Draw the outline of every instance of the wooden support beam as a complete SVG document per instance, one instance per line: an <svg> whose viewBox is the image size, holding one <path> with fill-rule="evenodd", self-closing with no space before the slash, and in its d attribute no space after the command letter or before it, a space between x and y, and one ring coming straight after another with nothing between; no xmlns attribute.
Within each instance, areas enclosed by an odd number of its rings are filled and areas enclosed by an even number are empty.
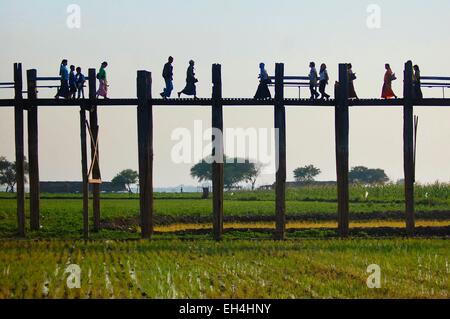
<svg viewBox="0 0 450 319"><path fill-rule="evenodd" d="M414 145L413 102L414 99L413 94L413 69L412 62L408 61L405 65L404 74L404 84L403 131L404 153L404 175L405 197L406 230L411 236L414 232L415 225L414 212L414 178L415 174L414 169Z"/></svg>
<svg viewBox="0 0 450 319"><path fill-rule="evenodd" d="M224 186L224 162L223 129L223 106L221 101L222 97L221 64L212 64L212 79L213 83L212 96L212 124L213 132L212 137L213 141L212 155L214 159L212 166L213 201L213 235L215 240L221 240L223 232L223 221L224 217L223 208Z"/></svg>
<svg viewBox="0 0 450 319"><path fill-rule="evenodd" d="M277 136L275 137L277 157L276 155L276 184L275 188L276 192L275 213L276 225L275 238L279 240L283 240L285 236L286 222L286 205L285 201L286 179L286 122L284 100L284 86L283 82L284 74L284 64L278 62L275 67L275 93L274 116L274 124Z"/></svg>
<svg viewBox="0 0 450 319"><path fill-rule="evenodd" d="M82 178L83 204L83 236L85 240L89 238L89 197L88 172L87 150L86 117L86 110L80 107L80 127L81 149Z"/></svg>
<svg viewBox="0 0 450 319"><path fill-rule="evenodd" d="M27 70L27 88L28 98L32 104L28 108L28 143L29 177L30 199L30 228L35 231L40 229L40 190L38 144L38 109L37 105L33 105L33 101L37 99L37 92L36 85L37 71L34 69L30 70Z"/></svg>
<svg viewBox="0 0 450 319"><path fill-rule="evenodd" d="M139 170L140 200L141 231L143 239L152 237L154 224L153 217L153 107L151 103L152 95L151 91L152 81L151 73L146 71L137 71L137 95L138 101L137 114Z"/></svg>
<svg viewBox="0 0 450 319"><path fill-rule="evenodd" d="M25 237L25 199L24 182L25 178L24 173L24 118L22 101L23 99L22 93L23 89L22 68L22 63L14 63L14 79L15 101L14 111L15 129L15 146L16 168L16 182L17 206L18 236Z"/></svg>
<svg viewBox="0 0 450 319"><path fill-rule="evenodd" d="M349 171L349 92L349 85L348 68L347 64L339 64L339 86L337 93L335 111L335 128L336 150L337 193L338 199L338 229L340 236L344 237L348 235L349 229L349 181L348 177Z"/></svg>
<svg viewBox="0 0 450 319"><path fill-rule="evenodd" d="M96 70L91 68L88 71L88 76L89 96L90 106L89 121L94 141L97 141L98 137L98 116L96 100ZM100 184L92 184L93 204L93 231L97 233L100 229ZM93 179L100 179L99 154L99 143L97 143L97 159L94 159L95 147L95 143L91 141L91 161L95 161L92 172Z"/></svg>

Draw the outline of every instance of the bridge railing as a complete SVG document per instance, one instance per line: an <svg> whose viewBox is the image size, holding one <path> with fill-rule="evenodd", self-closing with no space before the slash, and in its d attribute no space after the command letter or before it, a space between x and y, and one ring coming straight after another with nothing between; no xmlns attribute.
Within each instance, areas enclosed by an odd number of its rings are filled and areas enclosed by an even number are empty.
<svg viewBox="0 0 450 319"><path fill-rule="evenodd" d="M301 97L301 87L305 87L309 88L310 84L308 76L284 76L283 79L283 83L284 87L291 87L298 88L299 92L299 100ZM269 86L275 86L275 76L270 76L269 78L271 79L272 83L269 84Z"/></svg>
<svg viewBox="0 0 450 319"><path fill-rule="evenodd" d="M53 81L61 81L61 78L59 77L36 77L36 81L48 82ZM55 84L51 85L49 84L47 85L37 85L36 88L57 88L59 91L60 85ZM89 77L85 77L85 80L88 81L89 79ZM84 87L86 87L85 85Z"/></svg>
<svg viewBox="0 0 450 319"><path fill-rule="evenodd" d="M443 98L445 98L445 90L446 88L450 88L450 77L434 76L422 76L421 79L421 87L430 88L441 88L442 90Z"/></svg>
<svg viewBox="0 0 450 319"><path fill-rule="evenodd" d="M16 83L12 82L0 82L0 89L14 89L14 84Z"/></svg>

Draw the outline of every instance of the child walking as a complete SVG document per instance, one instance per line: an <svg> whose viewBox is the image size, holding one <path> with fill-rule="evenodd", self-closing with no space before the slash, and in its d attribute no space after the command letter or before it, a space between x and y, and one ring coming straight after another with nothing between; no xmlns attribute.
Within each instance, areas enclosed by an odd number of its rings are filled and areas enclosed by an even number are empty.
<svg viewBox="0 0 450 319"><path fill-rule="evenodd" d="M77 94L77 99L80 99L82 95L83 100L85 98L84 91L85 77L82 73L82 71L81 67L77 67L76 72L76 83L78 95Z"/></svg>

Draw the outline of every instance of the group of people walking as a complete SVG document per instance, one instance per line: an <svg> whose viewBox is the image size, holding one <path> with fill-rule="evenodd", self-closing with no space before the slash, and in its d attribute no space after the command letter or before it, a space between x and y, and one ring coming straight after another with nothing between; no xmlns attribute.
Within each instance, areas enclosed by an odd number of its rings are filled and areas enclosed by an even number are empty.
<svg viewBox="0 0 450 319"><path fill-rule="evenodd" d="M179 99L181 96L183 94L197 98L196 88L196 84L198 80L195 76L195 68L194 70L195 63L193 60L189 60L189 65L187 69L186 80L186 84L185 88L181 91L177 92ZM173 65L174 57L170 56L167 63L164 66L162 76L165 82L165 87L162 93L160 93L161 97L165 99L170 97L174 87L173 84Z"/></svg>
<svg viewBox="0 0 450 319"><path fill-rule="evenodd" d="M74 64L67 68L68 62L65 58L61 63L59 72L61 84L54 98L76 99L85 98L84 90L86 79L80 67L75 68ZM310 62L309 66L310 70L308 75L310 92L312 100L321 99L329 100L330 95L326 93L326 88L329 82L329 77L326 64L322 63L318 73L315 62ZM259 83L254 99L271 99L271 93L268 86L272 84L272 80L266 71L264 63L260 63ZM195 62L190 59L186 74L186 85L183 90L178 92L178 99L183 94L197 98L196 87L198 80L195 76ZM390 64L386 63L381 97L385 99L398 98L392 88L392 82L398 79L392 70ZM173 90L173 63L174 59L171 55L163 69L162 76L165 82L165 88L160 94L162 98L166 99L170 97ZM97 98L102 97L108 100L108 85L106 71L108 64L107 62L103 62L96 77L99 81L99 88L96 94ZM422 99L423 95L421 89L421 80L420 69L418 65L414 65L413 70L413 93L415 99ZM352 69L352 64L347 64L348 72L348 97L351 99L358 99L355 89L354 82L357 78ZM340 84L336 82L335 89Z"/></svg>
<svg viewBox="0 0 450 319"><path fill-rule="evenodd" d="M329 100L330 95L326 93L326 87L329 81L329 77L326 64L322 63L319 72L317 71L315 62L310 62L309 66L310 70L308 77L311 96L310 95L310 100L323 99ZM260 81L257 91L254 97L256 99L269 99L272 97L268 86L273 83L266 70L264 63L260 63L260 73L258 77ZM385 99L396 98L397 97L392 88L392 82L397 79L395 74L392 70L390 64L386 63L385 66L386 71L384 77L381 97ZM423 95L421 89L421 84L420 69L418 65L414 65L413 70L413 91L415 99L422 99ZM356 74L353 71L353 67L351 63L347 63L348 81L348 97L351 99L358 99L355 89L354 82L357 78ZM337 81L335 85L335 91L339 84Z"/></svg>
<svg viewBox="0 0 450 319"><path fill-rule="evenodd" d="M310 89L311 95L311 99L327 99L327 100L331 97L326 92L326 86L328 85L329 77L326 64L321 64L319 73L317 72L315 62L311 62L309 66L310 67L309 80ZM260 72L258 77L260 82L256 93L254 97L256 99L271 99L271 94L268 86L272 84L272 80L266 71L264 63L260 63L259 68L260 68ZM317 87L319 88L319 92L317 92Z"/></svg>
<svg viewBox="0 0 450 319"><path fill-rule="evenodd" d="M85 98L84 90L86 78L82 71L81 67L76 68L72 64L68 69L68 60L64 59L61 63L59 72L60 78L61 83L55 98L76 99ZM107 99L108 89L106 70L105 70L108 65L108 62L102 62L100 69L96 76L99 81L99 88L96 94L97 99L101 96Z"/></svg>
<svg viewBox="0 0 450 319"><path fill-rule="evenodd" d="M386 69L382 91L381 97L385 99L396 98L398 97L394 92L392 88L392 82L397 79L390 66L390 64L385 64L385 69ZM413 86L413 98L419 100L423 98L423 94L421 88L421 80L420 69L418 65L413 65L413 76L412 80Z"/></svg>
<svg viewBox="0 0 450 319"><path fill-rule="evenodd" d="M328 84L329 78L326 64L322 63L320 68L319 75L317 72L315 62L310 62L310 72L308 77L309 79L310 85L311 99L315 100L319 98L322 100L324 99L329 100L330 96L325 91ZM320 95L317 91L317 86L319 86Z"/></svg>

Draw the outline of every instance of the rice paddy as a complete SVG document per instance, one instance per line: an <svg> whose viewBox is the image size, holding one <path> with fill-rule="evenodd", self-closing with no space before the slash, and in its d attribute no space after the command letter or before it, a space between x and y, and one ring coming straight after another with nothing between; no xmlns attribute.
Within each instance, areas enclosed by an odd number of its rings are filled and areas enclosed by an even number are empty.
<svg viewBox="0 0 450 319"><path fill-rule="evenodd" d="M75 194L59 195L43 195L41 202L41 229L35 232L27 231L27 238L18 240L15 236L16 226L15 199L8 194L0 195L0 298L193 298L449 298L450 290L450 213L449 187L440 185L416 190L417 226L419 238L404 238L403 202L399 199L400 185L370 189L368 196L366 188L352 188L351 205L351 237L343 240L337 237L335 189L329 187L288 190L287 203L287 241L272 241L274 203L272 193L265 191L225 193L225 233L223 242L213 242L211 234L211 200L199 200L199 194L155 194L155 234L152 241L139 240L139 203L136 195L120 194L102 194L101 213L102 230L97 233L90 232L90 241L81 241L82 219L81 197ZM381 270L380 288L369 288L367 267L373 264L379 265ZM78 288L75 280L78 273L80 279ZM437 230L435 234L428 231Z"/></svg>
<svg viewBox="0 0 450 319"><path fill-rule="evenodd" d="M447 240L399 239L366 239L361 240L311 240L278 242L268 241L227 241L219 243L201 240L197 241L99 241L86 243L79 241L0 241L0 298L450 298L450 256ZM381 287L372 289L367 287L367 266L377 264L381 269ZM80 267L80 287L71 289L67 284L70 275L65 271L72 263Z"/></svg>

